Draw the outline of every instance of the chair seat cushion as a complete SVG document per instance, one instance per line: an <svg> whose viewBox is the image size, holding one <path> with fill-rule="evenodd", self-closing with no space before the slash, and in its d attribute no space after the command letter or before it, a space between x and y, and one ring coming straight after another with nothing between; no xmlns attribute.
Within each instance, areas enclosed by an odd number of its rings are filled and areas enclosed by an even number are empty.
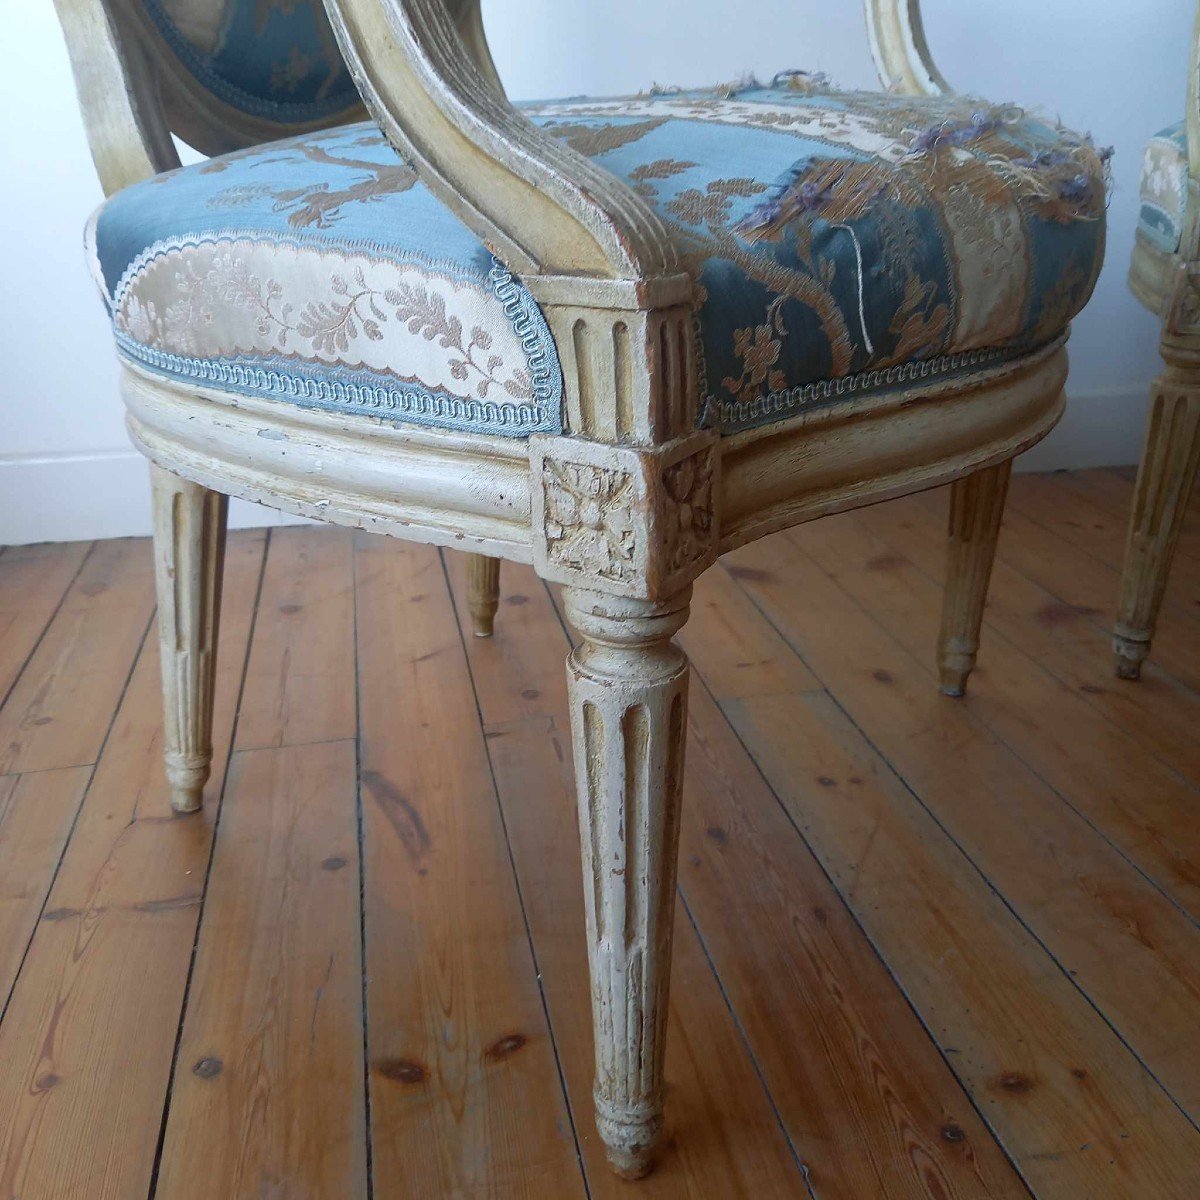
<svg viewBox="0 0 1200 1200"><path fill-rule="evenodd" d="M1170 254L1175 252L1180 244L1187 198L1188 162L1186 124L1182 121L1166 128L1152 138L1144 153L1140 190L1139 230L1155 248Z"/></svg>
<svg viewBox="0 0 1200 1200"><path fill-rule="evenodd" d="M1056 338L1089 297L1103 255L1104 164L1089 142L1012 108L990 108L978 101L829 91L797 73L772 85L527 106L528 117L628 182L664 219L700 288L696 333L703 385L701 422L730 432L920 379L983 370ZM371 124L359 124L226 155L134 186L108 200L88 227L94 267L112 313L120 354L154 372L235 392L353 413L516 436L562 428L562 372L546 322L527 290L423 184Z"/></svg>

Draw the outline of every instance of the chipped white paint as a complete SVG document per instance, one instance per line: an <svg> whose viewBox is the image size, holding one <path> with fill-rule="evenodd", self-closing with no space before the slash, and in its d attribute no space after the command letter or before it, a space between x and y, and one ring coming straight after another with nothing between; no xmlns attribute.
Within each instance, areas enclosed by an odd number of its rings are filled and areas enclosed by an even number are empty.
<svg viewBox="0 0 1200 1200"><path fill-rule="evenodd" d="M211 751L211 706L225 500L228 494L330 522L483 553L468 565L468 604L476 634L489 634L496 609L500 558L535 563L543 577L565 583L568 618L583 637L568 666L585 879L596 1047L597 1124L615 1169L632 1178L651 1170L663 1125L663 1069L676 853L686 722L687 660L671 639L687 619L691 582L721 551L804 520L982 472L957 494L989 497L986 518L964 517L952 548L948 605L955 637L978 622L992 540L974 533L993 527L1010 458L1049 432L1061 413L1066 364L1062 343L962 381L925 378L723 439L697 429L699 397L692 339L693 287L660 220L630 187L535 126L508 106L487 49L476 0L325 0L339 41L373 117L430 188L521 275L547 316L563 361L566 433L528 442L311 410L170 381L126 363L121 371L131 439L153 464L168 771L177 808L197 807ZM169 131L207 151L267 140L284 132L225 109L144 39L122 41L108 8L128 0L56 0L69 43L96 163L110 191L175 165ZM873 43L886 83L926 94L944 87L926 49L914 0L867 0Z"/></svg>
<svg viewBox="0 0 1200 1200"><path fill-rule="evenodd" d="M965 694L967 679L975 665L985 604L1011 471L1011 459L955 482L952 486L949 519L948 557L937 659L942 693L959 698Z"/></svg>
<svg viewBox="0 0 1200 1200"><path fill-rule="evenodd" d="M567 618L584 639L568 658L568 677L583 864L596 1061L595 1094L598 1127L613 1167L625 1178L638 1179L650 1170L662 1129L663 1075L689 666L685 654L669 639L687 621L690 587L665 601L646 602L575 589L565 591Z"/></svg>
<svg viewBox="0 0 1200 1200"><path fill-rule="evenodd" d="M1153 638L1185 514L1200 465L1200 6L1197 7L1187 88L1186 124L1190 173L1180 246L1174 255L1164 253L1138 233L1130 271L1130 286L1136 297L1163 318L1160 347L1166 370L1152 385L1148 428L1134 493L1118 600L1113 642L1116 675L1124 679L1138 680Z"/></svg>
<svg viewBox="0 0 1200 1200"><path fill-rule="evenodd" d="M228 497L151 465L150 469L155 525L155 557L159 631L164 703L164 753L173 809L184 813L198 810L211 765L213 699Z"/></svg>

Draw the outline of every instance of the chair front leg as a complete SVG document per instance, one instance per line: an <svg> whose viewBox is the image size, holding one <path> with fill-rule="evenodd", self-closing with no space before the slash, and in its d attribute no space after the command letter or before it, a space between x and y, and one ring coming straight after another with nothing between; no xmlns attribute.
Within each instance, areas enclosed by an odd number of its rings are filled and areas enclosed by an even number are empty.
<svg viewBox="0 0 1200 1200"><path fill-rule="evenodd" d="M498 609L501 560L480 554L470 553L467 560L468 606L474 635L482 639L493 636L495 615Z"/></svg>
<svg viewBox="0 0 1200 1200"><path fill-rule="evenodd" d="M982 621L1012 465L1010 460L978 471L952 484L949 523L948 555L938 650L938 667L942 694L959 698L965 694L967 680L975 665Z"/></svg>
<svg viewBox="0 0 1200 1200"><path fill-rule="evenodd" d="M1113 642L1116 673L1121 678L1137 679L1149 650L1200 458L1200 371L1177 367L1156 381L1151 398L1151 411L1145 447L1138 474L1128 534Z"/></svg>
<svg viewBox="0 0 1200 1200"><path fill-rule="evenodd" d="M687 619L691 587L665 603L621 599L577 589L566 590L567 618L583 638L567 661L583 862L596 1058L595 1094L597 1126L613 1168L624 1178L637 1179L651 1171L662 1127L663 1076L689 667L685 654L670 639Z"/></svg>
<svg viewBox="0 0 1200 1200"><path fill-rule="evenodd" d="M151 464L158 617L163 684L165 766L174 810L184 813L199 810L211 765L214 686L228 498Z"/></svg>

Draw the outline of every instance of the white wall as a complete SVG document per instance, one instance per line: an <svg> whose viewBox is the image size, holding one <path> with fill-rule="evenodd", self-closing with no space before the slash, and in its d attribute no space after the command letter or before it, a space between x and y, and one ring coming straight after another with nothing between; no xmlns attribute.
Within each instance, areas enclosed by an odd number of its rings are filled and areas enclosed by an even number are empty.
<svg viewBox="0 0 1200 1200"><path fill-rule="evenodd" d="M0 388L0 543L145 533L149 529L144 465L125 440L106 318L84 267L80 230L100 197L77 112L67 61L50 0L0 0L9 49L0 79L0 169L4 170L0 249L4 283L0 321L8 332ZM1116 147L1108 259L1096 296L1075 325L1068 416L1056 432L1022 461L1038 469L1137 461L1148 382L1156 371L1156 322L1129 296L1124 280L1134 228L1140 149L1148 134L1181 117L1193 0L925 0L926 24L941 69L959 89L1040 108ZM494 50L511 95L518 98L630 92L651 84L705 84L732 78L750 69L765 77L789 66L828 71L842 86L874 85L858 0L755 0L734 6L715 0L483 0ZM244 505L233 516L240 524L264 524L281 518Z"/></svg>

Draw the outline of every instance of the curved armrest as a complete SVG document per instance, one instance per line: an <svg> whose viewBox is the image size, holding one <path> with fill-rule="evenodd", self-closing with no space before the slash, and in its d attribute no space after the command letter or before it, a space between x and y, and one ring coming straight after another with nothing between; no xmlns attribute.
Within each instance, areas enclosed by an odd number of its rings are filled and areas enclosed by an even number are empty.
<svg viewBox="0 0 1200 1200"><path fill-rule="evenodd" d="M477 0L325 0L329 16L364 100L389 139L414 161L424 182L492 247L510 268L525 273L584 276L640 282L678 273L675 251L663 225L649 207L622 181L534 126L505 100L488 60L483 60L470 30L478 28Z"/></svg>
<svg viewBox="0 0 1200 1200"><path fill-rule="evenodd" d="M948 93L953 90L938 70L934 62L924 33L920 10L920 0L864 0L872 54L881 81L888 89L904 94L934 96Z"/></svg>
<svg viewBox="0 0 1200 1200"><path fill-rule="evenodd" d="M107 4L94 0L54 0L65 37L91 152L105 195L180 165L154 86L153 75L135 39L121 37Z"/></svg>
<svg viewBox="0 0 1200 1200"><path fill-rule="evenodd" d="M1200 186L1200 5L1198 5L1196 17L1194 22L1187 94L1186 126L1189 169L1190 178Z"/></svg>

